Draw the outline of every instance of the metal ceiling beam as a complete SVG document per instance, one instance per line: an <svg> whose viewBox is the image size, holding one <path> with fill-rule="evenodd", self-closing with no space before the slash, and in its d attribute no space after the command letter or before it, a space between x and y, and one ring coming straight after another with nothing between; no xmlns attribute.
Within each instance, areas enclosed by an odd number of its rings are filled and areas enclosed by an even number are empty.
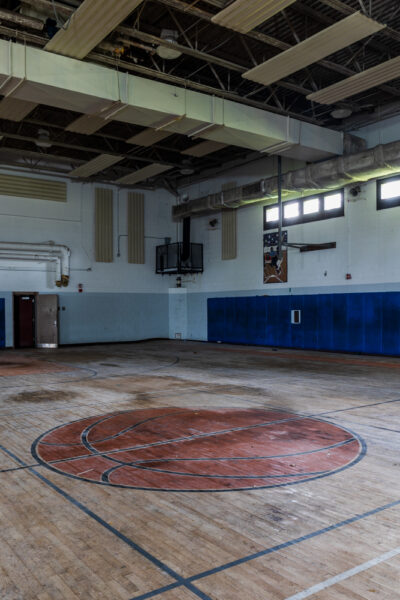
<svg viewBox="0 0 400 600"><path fill-rule="evenodd" d="M160 3L175 9L181 12L192 15L212 23L213 14L198 8L195 6L190 6L181 0L156 0ZM258 41L272 46L281 50L286 50L294 46L281 41L269 35L253 30L244 35ZM344 75L351 76L357 74L353 70L325 59L317 63L328 69ZM379 87L384 91L396 96L400 96L399 90L387 85ZM322 0L325 4L330 2L344 4L337 0ZM351 14L358 11L351 9L351 13L346 12L346 14ZM399 39L400 41L400 33L395 32ZM343 5L348 9L347 5ZM387 27L384 31L388 31Z"/></svg>
<svg viewBox="0 0 400 600"><path fill-rule="evenodd" d="M103 153L102 149L78 145L79 144L71 144L55 140L51 140L52 146L73 150L91 153L98 155ZM0 136L7 138L35 143L38 138L31 136L25 136L20 134L12 133L5 131L0 131ZM127 153L118 154L118 152L108 152L110 155L121 156L130 160L150 164L154 163L154 157L152 159ZM177 167L181 167L181 163L173 163L160 160L156 161L166 166Z"/></svg>
<svg viewBox="0 0 400 600"><path fill-rule="evenodd" d="M322 4L330 7L335 9L343 14L350 15L357 11L340 0L320 0ZM383 32L386 36L396 40L396 41L400 42L400 32L397 31L389 26L388 25Z"/></svg>

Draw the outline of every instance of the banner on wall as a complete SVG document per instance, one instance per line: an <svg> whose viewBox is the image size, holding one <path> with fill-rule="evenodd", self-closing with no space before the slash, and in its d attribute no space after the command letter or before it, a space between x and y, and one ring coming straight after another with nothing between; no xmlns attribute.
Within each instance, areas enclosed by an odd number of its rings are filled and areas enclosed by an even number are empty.
<svg viewBox="0 0 400 600"><path fill-rule="evenodd" d="M272 233L264 234L263 243L264 269L264 284L277 283L284 283L288 281L288 267L287 250L283 251L282 261L278 261L278 232ZM287 231L283 232L283 241L287 243L288 239Z"/></svg>

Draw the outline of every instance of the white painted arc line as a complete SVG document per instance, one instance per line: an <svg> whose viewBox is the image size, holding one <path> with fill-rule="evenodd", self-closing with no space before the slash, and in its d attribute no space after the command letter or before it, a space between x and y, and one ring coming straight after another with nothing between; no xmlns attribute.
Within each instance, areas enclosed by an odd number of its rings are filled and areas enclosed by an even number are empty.
<svg viewBox="0 0 400 600"><path fill-rule="evenodd" d="M313 595L349 578L355 575L365 571L400 554L400 546L394 549L358 566L344 572L326 580L309 588L308 589L286 598L285 600L303 600Z"/></svg>

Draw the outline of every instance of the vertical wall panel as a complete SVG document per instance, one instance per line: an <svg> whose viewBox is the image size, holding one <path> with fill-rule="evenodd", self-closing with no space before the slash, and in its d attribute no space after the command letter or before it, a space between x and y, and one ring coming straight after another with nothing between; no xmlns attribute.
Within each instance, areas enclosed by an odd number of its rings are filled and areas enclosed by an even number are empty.
<svg viewBox="0 0 400 600"><path fill-rule="evenodd" d="M231 343L239 343L345 352L392 355L400 356L400 292L381 292L383 293L327 294L315 295L214 298L208 300L208 315L209 341L221 341ZM302 313L300 324L290 324L290 311L298 308Z"/></svg>
<svg viewBox="0 0 400 600"><path fill-rule="evenodd" d="M5 302L4 298L0 298L0 348L4 348L5 346L6 339L5 324Z"/></svg>
<svg viewBox="0 0 400 600"><path fill-rule="evenodd" d="M144 195L142 194L132 192L128 194L128 214L127 218L128 224L128 262L134 264L145 264L144 229Z"/></svg>
<svg viewBox="0 0 400 600"><path fill-rule="evenodd" d="M96 262L113 262L113 194L112 190L103 188L96 188L95 193L95 258Z"/></svg>
<svg viewBox="0 0 400 600"><path fill-rule="evenodd" d="M237 209L223 209L221 215L221 256L222 260L229 260L236 259L237 255ZM232 182L222 185L222 192L233 188L236 186L236 182Z"/></svg>

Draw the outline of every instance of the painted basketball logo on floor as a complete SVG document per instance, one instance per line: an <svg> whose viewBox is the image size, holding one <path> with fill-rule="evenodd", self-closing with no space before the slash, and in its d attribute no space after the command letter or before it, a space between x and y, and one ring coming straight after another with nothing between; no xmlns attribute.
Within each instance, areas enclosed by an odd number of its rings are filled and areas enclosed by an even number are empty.
<svg viewBox="0 0 400 600"><path fill-rule="evenodd" d="M129 411L87 418L60 426L42 435L32 446L32 453L38 461L61 474L91 482L122 487L169 491L224 491L274 487L298 483L332 474L355 464L365 453L363 441L354 433L325 421L277 410L255 409L202 409L160 408Z"/></svg>

